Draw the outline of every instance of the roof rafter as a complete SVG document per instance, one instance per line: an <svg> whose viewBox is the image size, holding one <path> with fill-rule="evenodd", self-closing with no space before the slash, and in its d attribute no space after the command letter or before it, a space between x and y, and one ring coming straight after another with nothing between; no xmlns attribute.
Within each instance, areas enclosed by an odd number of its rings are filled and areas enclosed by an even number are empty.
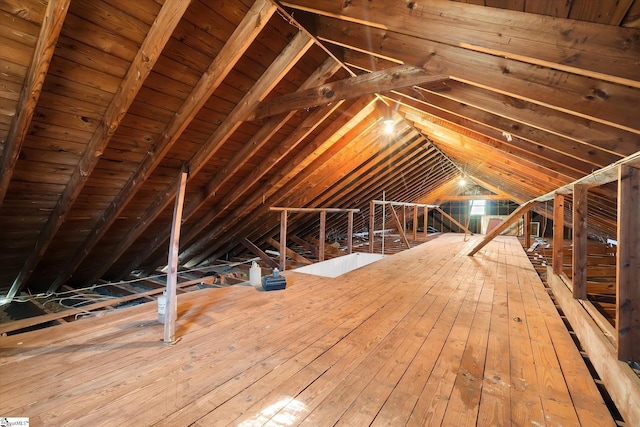
<svg viewBox="0 0 640 427"><path fill-rule="evenodd" d="M26 282L40 259L44 255L54 236L64 221L70 209L71 204L75 201L98 161L105 147L115 132L121 121L157 60L175 28L189 5L191 0L167 0L162 7L154 23L147 34L130 67L106 111L100 124L93 135L47 222L41 231L35 247L15 279L7 296L10 300Z"/></svg>
<svg viewBox="0 0 640 427"><path fill-rule="evenodd" d="M71 0L50 0L48 4L30 65L24 82L16 110L17 112L12 121L0 161L0 207L5 197L24 140L27 134L48 70Z"/></svg>
<svg viewBox="0 0 640 427"><path fill-rule="evenodd" d="M51 290L56 289L64 283L73 273L91 250L100 240L136 193L169 151L198 112L219 86L235 65L275 12L276 8L270 0L258 0L247 13L243 20L216 56L189 95L160 135L154 146L153 150L148 153L117 196L105 211L96 225L76 251L74 255L58 275L51 286Z"/></svg>
<svg viewBox="0 0 640 427"><path fill-rule="evenodd" d="M304 32L298 32L253 86L205 143L192 157L189 161L188 166L190 172L189 181L195 176L215 154L242 123L250 112L254 104L265 98L268 94L313 44L313 40ZM103 267L96 270L90 282L94 281L101 277L115 261L119 259L125 252L146 229L162 212L170 204L174 197L174 193L170 190L164 192L163 196L156 199L129 231L126 238L120 241L116 249L105 263ZM166 188L175 188L174 182Z"/></svg>

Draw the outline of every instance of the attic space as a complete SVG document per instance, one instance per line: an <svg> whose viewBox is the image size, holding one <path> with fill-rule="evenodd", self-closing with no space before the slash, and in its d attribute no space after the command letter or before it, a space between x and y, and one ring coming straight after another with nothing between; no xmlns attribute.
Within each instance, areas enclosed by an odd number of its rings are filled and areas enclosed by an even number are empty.
<svg viewBox="0 0 640 427"><path fill-rule="evenodd" d="M424 425L640 426L640 0L479 0L467 1L349 0L0 0L0 416L36 425ZM336 274L324 262L348 267Z"/></svg>

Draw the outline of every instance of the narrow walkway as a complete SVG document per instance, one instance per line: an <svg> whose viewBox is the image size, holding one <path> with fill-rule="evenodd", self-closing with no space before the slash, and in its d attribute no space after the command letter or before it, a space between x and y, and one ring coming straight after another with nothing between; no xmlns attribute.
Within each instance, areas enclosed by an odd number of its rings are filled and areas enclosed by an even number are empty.
<svg viewBox="0 0 640 427"><path fill-rule="evenodd" d="M38 331L0 338L0 416L30 416L31 426L145 425L256 426L264 425L425 426L614 426L613 422L581 358L545 290L515 237L499 237L472 258L465 255L479 236L443 235L436 239L334 279L287 272L288 287L285 291L260 292L249 286L208 289L179 296L178 343L173 347L162 344L162 326L156 322L156 305L146 304Z"/></svg>

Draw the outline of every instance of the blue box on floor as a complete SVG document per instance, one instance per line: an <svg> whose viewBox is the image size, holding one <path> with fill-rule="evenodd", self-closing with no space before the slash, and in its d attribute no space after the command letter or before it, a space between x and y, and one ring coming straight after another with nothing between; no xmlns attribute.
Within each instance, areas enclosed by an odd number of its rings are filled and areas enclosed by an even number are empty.
<svg viewBox="0 0 640 427"><path fill-rule="evenodd" d="M286 280L284 277L277 275L279 276L270 275L272 276L266 276L262 277L262 286L265 291L280 290L286 288Z"/></svg>

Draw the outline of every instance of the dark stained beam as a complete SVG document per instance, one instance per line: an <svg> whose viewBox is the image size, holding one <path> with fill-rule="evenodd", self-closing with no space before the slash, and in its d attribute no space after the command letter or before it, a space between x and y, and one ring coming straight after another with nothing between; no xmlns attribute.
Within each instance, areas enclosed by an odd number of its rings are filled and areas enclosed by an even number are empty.
<svg viewBox="0 0 640 427"><path fill-rule="evenodd" d="M254 115L249 116L249 120L262 118L295 110L311 108L340 100L352 99L367 95L386 92L394 89L398 89L421 84L445 81L448 76L430 74L420 67L408 65L403 65L392 68L365 74L331 83L327 83L314 88L285 95L262 102L256 108Z"/></svg>
<svg viewBox="0 0 640 427"><path fill-rule="evenodd" d="M70 0L49 0L34 52L32 60L27 73L16 109L16 114L12 120L0 160L0 207L5 197L23 143L26 136L46 77L53 53L69 7Z"/></svg>
<svg viewBox="0 0 640 427"><path fill-rule="evenodd" d="M267 254L259 248L259 247L249 240L245 238L241 240L242 245L246 247L250 251L254 254L262 259L269 267L273 268L277 268L279 267L278 263L274 260Z"/></svg>
<svg viewBox="0 0 640 427"><path fill-rule="evenodd" d="M184 102L160 135L156 142L153 150L149 151L134 174L127 182L118 195L101 216L96 225L88 235L85 240L54 281L49 290L58 289L73 273L92 249L100 240L134 196L139 189L161 161L209 98L216 90L269 20L270 16L275 12L275 5L268 0L258 0L249 11L217 55Z"/></svg>
<svg viewBox="0 0 640 427"><path fill-rule="evenodd" d="M100 124L91 138L70 179L44 227L41 231L34 249L13 282L8 297L12 298L28 280L40 259L46 251L56 233L68 215L71 206L80 193L84 185L90 176L106 146L112 137L160 55L164 47L190 3L190 0L167 0L164 4L135 57L121 84L106 111Z"/></svg>
<svg viewBox="0 0 640 427"><path fill-rule="evenodd" d="M190 181L200 171L244 121L257 102L263 100L267 95L307 51L313 44L313 39L304 32L298 32L252 87L204 144L192 157L189 161ZM109 259L104 261L104 267L97 270L91 282L96 280L105 273L112 264L123 255L126 251L142 234L146 229L164 210L173 200L171 192L165 191L163 197L157 198L154 202L142 215L129 231L126 238L121 240ZM176 183L171 183L168 188L174 188Z"/></svg>
<svg viewBox="0 0 640 427"><path fill-rule="evenodd" d="M184 220L187 221L212 198L221 187L239 170L246 164L295 113L291 112L287 114L272 117L256 132L248 143L243 146L225 166L221 168L207 184L205 189L192 199L186 209ZM340 65L333 58L328 58L302 85L299 90L303 90L324 81L329 78L340 69ZM165 242L168 235L168 227L163 231L157 233L155 238L148 244L146 248L138 252L137 256L124 269L130 270L139 265L144 261ZM304 128L306 133L323 121L327 113L323 111L310 115L299 128ZM259 166L250 173L255 176L258 170L267 170L274 162L262 161ZM295 140L299 138L298 130L290 135L284 143L290 140ZM150 267L157 267L155 260ZM190 235L186 235L187 241ZM129 271L123 271L124 275Z"/></svg>

